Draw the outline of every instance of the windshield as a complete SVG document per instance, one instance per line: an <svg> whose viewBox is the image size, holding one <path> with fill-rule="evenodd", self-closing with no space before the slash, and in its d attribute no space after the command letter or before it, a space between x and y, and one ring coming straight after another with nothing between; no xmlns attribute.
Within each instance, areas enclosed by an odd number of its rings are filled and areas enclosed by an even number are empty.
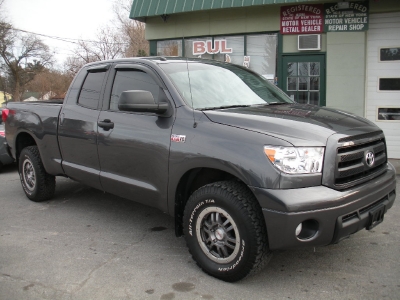
<svg viewBox="0 0 400 300"><path fill-rule="evenodd" d="M253 72L235 65L227 64L214 64L211 62L192 62L184 63L161 64L160 66L169 76L188 105L196 109L210 109L237 106L246 106L285 103L294 103L289 97L276 87L261 76Z"/></svg>

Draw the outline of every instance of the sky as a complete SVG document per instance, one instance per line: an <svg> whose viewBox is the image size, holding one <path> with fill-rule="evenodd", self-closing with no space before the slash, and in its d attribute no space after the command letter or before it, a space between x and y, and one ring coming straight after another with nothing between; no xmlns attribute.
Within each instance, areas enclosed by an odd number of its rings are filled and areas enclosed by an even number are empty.
<svg viewBox="0 0 400 300"><path fill-rule="evenodd" d="M5 0L3 10L3 14L6 18L15 28L37 33L65 38L95 40L97 31L101 27L111 23L115 15L113 9L114 0ZM76 45L72 43L63 42L40 36L43 42L49 46L51 50L55 51L55 60L57 65L62 65L62 62L70 55L71 51Z"/></svg>

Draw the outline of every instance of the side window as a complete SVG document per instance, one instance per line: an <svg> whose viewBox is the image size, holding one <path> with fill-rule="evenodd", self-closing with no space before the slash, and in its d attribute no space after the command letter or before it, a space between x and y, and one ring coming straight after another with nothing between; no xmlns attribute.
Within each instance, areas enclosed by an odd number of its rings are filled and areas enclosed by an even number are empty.
<svg viewBox="0 0 400 300"><path fill-rule="evenodd" d="M85 80L80 93L78 101L78 104L88 108L97 109L100 98L101 91L106 72L92 72L88 73Z"/></svg>
<svg viewBox="0 0 400 300"><path fill-rule="evenodd" d="M118 70L115 76L111 97L110 106L110 110L118 110L118 104L119 98L122 92L129 90L142 90L151 92L156 102L158 101L159 94L160 92L160 88L156 82L147 73L137 70Z"/></svg>
<svg viewBox="0 0 400 300"><path fill-rule="evenodd" d="M87 70L82 69L79 73L78 73L71 84L67 97L64 101L64 103L68 103L71 104L71 103L75 104L77 101L78 96L81 89L82 84L87 74Z"/></svg>

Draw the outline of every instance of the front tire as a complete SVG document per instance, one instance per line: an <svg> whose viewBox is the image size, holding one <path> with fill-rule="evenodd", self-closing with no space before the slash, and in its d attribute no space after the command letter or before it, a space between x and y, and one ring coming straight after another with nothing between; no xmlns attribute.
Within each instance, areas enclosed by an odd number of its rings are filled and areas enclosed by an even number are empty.
<svg viewBox="0 0 400 300"><path fill-rule="evenodd" d="M55 190L55 177L47 173L44 168L37 146L31 146L24 148L21 152L19 160L19 173L22 186L25 193L28 198L33 201L38 202L48 200L54 196Z"/></svg>
<svg viewBox="0 0 400 300"><path fill-rule="evenodd" d="M253 195L243 183L230 181L223 181L204 186L193 193L186 204L184 215L184 232L187 245L194 260L208 274L222 280L230 282L237 281L261 269L267 262L271 256L268 247L266 227L260 207Z"/></svg>

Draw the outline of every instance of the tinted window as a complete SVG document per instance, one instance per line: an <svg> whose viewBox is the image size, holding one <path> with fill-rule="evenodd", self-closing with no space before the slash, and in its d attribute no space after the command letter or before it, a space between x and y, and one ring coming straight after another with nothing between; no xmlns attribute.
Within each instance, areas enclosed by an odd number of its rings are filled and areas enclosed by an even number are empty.
<svg viewBox="0 0 400 300"><path fill-rule="evenodd" d="M396 121L400 120L400 108L379 108L378 111L378 120L396 120Z"/></svg>
<svg viewBox="0 0 400 300"><path fill-rule="evenodd" d="M118 110L118 104L119 98L122 92L130 90L142 90L151 92L156 102L158 101L160 87L157 84L147 73L140 71L134 71L130 70L128 71L122 70L117 72L115 78L111 96L110 106L110 110Z"/></svg>
<svg viewBox="0 0 400 300"><path fill-rule="evenodd" d="M380 78L379 81L379 90L394 91L399 91L400 89L400 78Z"/></svg>
<svg viewBox="0 0 400 300"><path fill-rule="evenodd" d="M400 60L400 48L398 47L396 48L384 48L380 49L380 60L383 61L391 61Z"/></svg>
<svg viewBox="0 0 400 300"><path fill-rule="evenodd" d="M87 71L85 70L81 70L76 76L69 89L68 96L67 94L67 99L64 101L67 103L76 103L81 87L87 73Z"/></svg>
<svg viewBox="0 0 400 300"><path fill-rule="evenodd" d="M101 91L104 78L105 78L106 72L98 72L94 73L88 73L83 85L81 92L79 96L78 103L83 106L90 108L97 109L100 98Z"/></svg>

